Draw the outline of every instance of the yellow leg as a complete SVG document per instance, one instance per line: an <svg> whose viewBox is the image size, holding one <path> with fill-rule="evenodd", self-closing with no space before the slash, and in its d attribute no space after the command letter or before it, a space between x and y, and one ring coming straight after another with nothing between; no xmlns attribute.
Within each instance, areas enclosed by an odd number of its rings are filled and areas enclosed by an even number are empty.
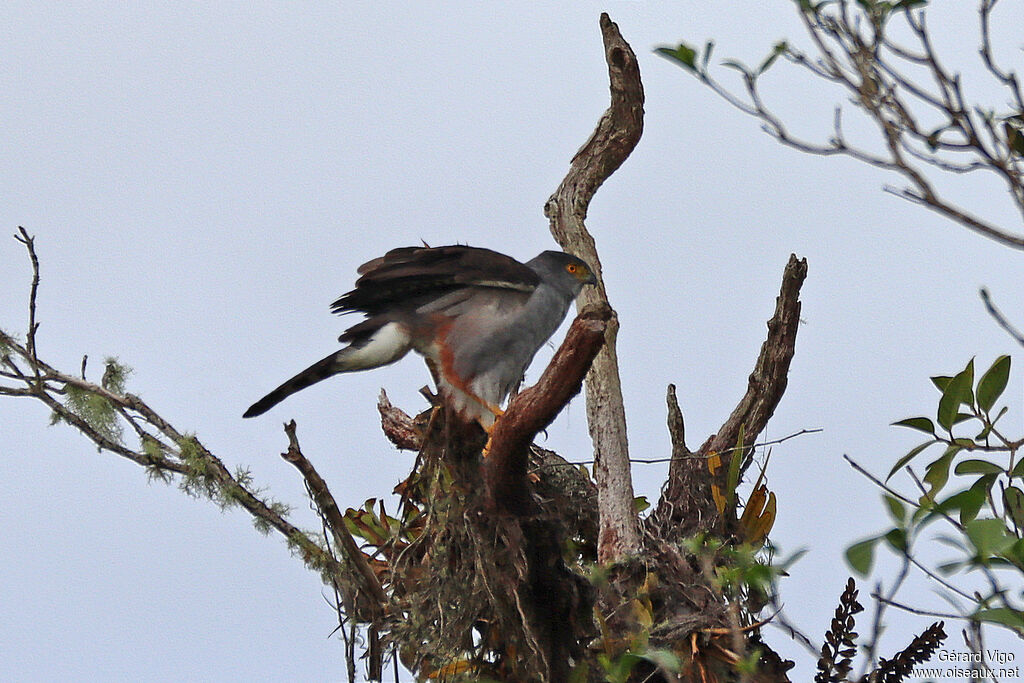
<svg viewBox="0 0 1024 683"><path fill-rule="evenodd" d="M488 437L481 454L481 457L485 459L488 457L490 451L491 443L491 435L493 431L496 422L492 422L490 426L484 426L483 428Z"/></svg>
<svg viewBox="0 0 1024 683"><path fill-rule="evenodd" d="M490 450L491 442L491 435L498 420L504 415L504 411L498 406L483 402L483 405L494 415L495 420L488 425L481 425L488 436L487 442L486 442L482 451L482 458L487 458Z"/></svg>

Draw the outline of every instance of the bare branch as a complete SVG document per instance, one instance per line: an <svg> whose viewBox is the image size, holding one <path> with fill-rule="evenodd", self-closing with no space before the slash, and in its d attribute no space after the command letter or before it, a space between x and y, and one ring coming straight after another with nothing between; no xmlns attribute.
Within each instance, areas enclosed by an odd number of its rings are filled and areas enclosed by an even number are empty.
<svg viewBox="0 0 1024 683"><path fill-rule="evenodd" d="M1013 202L1024 217L1024 159L1020 145L1024 135L1024 98L1016 75L999 67L993 58L989 26L994 0L980 0L981 59L988 72L1011 93L1012 109L1007 113L968 103L958 75L944 67L929 34L925 10L895 9L867 3L842 2L797 10L819 55L815 59L786 46L788 60L807 69L814 76L839 85L850 94L853 104L878 126L886 151L880 154L845 141L837 117L835 137L821 144L796 137L764 101L758 87L761 71L746 70L743 77L744 98L722 85L704 68L691 67L699 79L729 104L761 121L763 130L784 145L806 153L827 156L840 154L901 175L910 185L898 191L886 190L898 197L926 207L979 234L1011 248L1024 249L1024 235L966 210L956 201L938 193L924 171L930 167L940 171L957 174L988 170L1003 178ZM898 16L904 19L916 45L909 47L896 43L886 31ZM924 84L912 78L923 66L932 83ZM936 128L926 127L922 121L934 119L936 113L942 121ZM930 116L916 115L921 108Z"/></svg>
<svg viewBox="0 0 1024 683"><path fill-rule="evenodd" d="M801 306L799 298L799 292L807 273L807 261L792 254L783 274L783 280L774 315L768 322L768 335L762 346L754 369L749 378L747 392L719 431L701 451L705 453L725 451L736 444L742 429L745 440L753 441L763 430L782 397L788 383L788 370L794 354Z"/></svg>
<svg viewBox="0 0 1024 683"><path fill-rule="evenodd" d="M285 519L282 506L263 500L257 490L240 481L208 450L193 436L181 433L138 397L129 393L121 394L77 376L61 372L38 357L36 343L39 262L34 249L34 239L21 227L21 235L16 237L28 250L34 274L29 297L29 331L24 345L8 335L1 335L0 340L9 351L2 359L8 370L3 377L23 383L23 387L0 387L0 395L32 398L38 400L51 409L55 417L77 429L101 450L114 453L146 468L152 476L180 475L184 482L201 479L205 490L223 506L237 504L248 512L260 528L277 530L310 566L328 574L339 575L337 563L312 539ZM128 447L75 411L57 397L68 394L71 389L103 399L114 413L128 422L140 439L141 447L137 449ZM22 372L16 360L32 369L32 374ZM192 461L183 455L186 450L193 453ZM154 433L163 435L164 441L158 440Z"/></svg>
<svg viewBox="0 0 1024 683"><path fill-rule="evenodd" d="M721 452L724 455L730 455L736 451L761 448L772 445L776 445L797 437L808 434L822 433L822 427L813 429L802 429L786 436L741 447L734 447ZM652 458L646 459L630 458L631 464L651 464L670 463L688 459L697 459L706 460L706 456L699 455L686 451L667 458ZM574 461L563 463L570 466L593 464L593 460ZM673 419L670 411L669 420Z"/></svg>
<svg viewBox="0 0 1024 683"><path fill-rule="evenodd" d="M934 611L917 608L895 601L873 593L872 597L887 605L906 612L922 616L926 616L952 620L962 619L964 617L958 614Z"/></svg>
<svg viewBox="0 0 1024 683"><path fill-rule="evenodd" d="M295 421L292 420L283 426L289 441L289 449L280 455L299 470L309 488L312 498L326 521L336 543L341 549L346 560L361 579L360 585L373 602L368 602L370 616L383 614L388 599L375 575L347 529L343 516L326 483L301 451L297 438Z"/></svg>
<svg viewBox="0 0 1024 683"><path fill-rule="evenodd" d="M981 288L979 292L987 310L996 322L1019 344L1024 345L1024 335L1011 324L993 303L987 288Z"/></svg>
<svg viewBox="0 0 1024 683"><path fill-rule="evenodd" d="M990 30L991 13L996 4L997 0L981 0L979 11L982 40L980 52L984 63L991 73L1008 88L1019 110L1024 114L1024 97L1016 73L1012 71L1005 71L996 64L992 52Z"/></svg>
<svg viewBox="0 0 1024 683"><path fill-rule="evenodd" d="M901 494L890 487L855 461L848 455L844 453L843 457L850 465L854 469L868 479L887 494L915 508L919 507L919 503Z"/></svg>
<svg viewBox="0 0 1024 683"><path fill-rule="evenodd" d="M910 563L909 549L903 553L901 565L896 577L893 581L887 595L881 595L882 587L881 582L876 583L876 587L871 596L875 601L875 611L872 623L871 637L865 647L865 659L862 672L862 677L877 664L879 640L885 630L883 619L886 610L899 591L908 576Z"/></svg>
<svg viewBox="0 0 1024 683"><path fill-rule="evenodd" d="M669 475L657 507L647 522L648 529L659 529L663 537L685 537L699 530L715 530L720 517L711 492L711 475L707 466L707 458L714 453L730 453L735 450L741 430L746 442L753 443L764 428L782 397L787 385L789 367L794 353L800 310L799 292L807 272L806 260L791 255L784 272L774 315L768 322L768 334L748 381L747 391L722 427L693 454L677 452L677 438L673 435L673 457ZM670 431L675 421L673 404L674 394L669 390ZM752 461L748 457L743 464L743 470ZM744 451L751 450L753 446L743 446Z"/></svg>
<svg viewBox="0 0 1024 683"><path fill-rule="evenodd" d="M669 480L679 478L680 474L675 471L678 467L681 460L692 455L685 442L685 427L684 418L676 394L676 388L674 384L669 384L667 388L666 400L668 415L667 422L672 448L671 464L669 470ZM630 462L645 462L635 459Z"/></svg>
<svg viewBox="0 0 1024 683"><path fill-rule="evenodd" d="M25 246L30 258L33 274L30 289L28 312L29 319L26 340L27 353L26 358L38 381L39 371L36 362L37 358L36 347L36 334L39 325L36 321L37 297L40 278L39 262L34 245L34 237L30 236L24 227L19 226L19 234L14 237Z"/></svg>
<svg viewBox="0 0 1024 683"><path fill-rule="evenodd" d="M584 224L591 200L598 187L626 160L642 135L644 95L636 56L607 14L602 14L600 21L610 79L611 102L590 138L574 156L567 175L544 206L552 234L562 248L579 256L591 266L599 283L593 291L584 291L580 299L580 307L596 303L609 304L595 243ZM599 554L602 562L637 553L640 548L639 520L633 510L633 490L629 463L626 423L616 351L618 320L613 310L605 334L605 344L594 361L586 381L586 400L589 429L595 452L595 477L598 484L601 527Z"/></svg>

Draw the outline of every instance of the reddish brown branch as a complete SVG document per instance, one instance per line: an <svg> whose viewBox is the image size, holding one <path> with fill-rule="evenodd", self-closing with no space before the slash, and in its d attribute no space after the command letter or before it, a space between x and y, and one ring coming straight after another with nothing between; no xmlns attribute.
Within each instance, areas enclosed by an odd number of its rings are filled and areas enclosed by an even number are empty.
<svg viewBox="0 0 1024 683"><path fill-rule="evenodd" d="M594 241L584 224L590 202L597 189L629 156L642 136L644 94L636 56L607 14L602 14L600 21L610 82L611 102L588 140L572 159L569 171L544 208L552 234L562 248L583 258L592 268L598 281L597 287L582 294L579 304L608 303L600 262ZM600 554L602 561L637 553L640 548L639 522L633 508L633 491L629 461L626 421L615 345L618 328L617 318L613 310L606 329L604 346L593 363L586 384L588 425L595 452L595 478L598 486L601 527Z"/></svg>
<svg viewBox="0 0 1024 683"><path fill-rule="evenodd" d="M572 397L580 391L583 380L593 360L604 342L605 329L612 312L607 307L595 306L583 310L573 322L564 341L535 385L523 391L513 399L504 415L497 421L490 437L490 450L484 464L485 478L492 498L498 509L522 513L529 495L526 475L529 455L529 447L537 433L547 427Z"/></svg>
<svg viewBox="0 0 1024 683"><path fill-rule="evenodd" d="M293 420L285 424L285 431L289 440L289 447L287 452L281 454L284 459L296 467L302 475L314 501L326 520L336 542L341 548L344 556L360 577L366 599L361 603L368 605L372 614L381 615L388 600L378 580L346 527L343 516L326 483L301 451L296 434L296 424Z"/></svg>

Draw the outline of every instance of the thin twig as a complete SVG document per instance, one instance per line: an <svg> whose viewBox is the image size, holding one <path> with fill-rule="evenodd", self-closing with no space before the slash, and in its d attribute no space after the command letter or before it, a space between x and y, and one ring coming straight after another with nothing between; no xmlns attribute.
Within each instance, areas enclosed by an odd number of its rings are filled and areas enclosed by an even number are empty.
<svg viewBox="0 0 1024 683"><path fill-rule="evenodd" d="M746 450L750 448L756 449L779 444L794 438L807 434L813 434L823 432L823 428L814 428L810 429L803 429L778 439L761 442L740 448L736 447L730 448L723 451L719 454L727 456L739 450ZM632 458L628 461L633 464L654 464L672 462L675 458L637 459ZM585 460L581 461L568 461L565 463L554 463L557 465L563 464L570 465L581 465L592 464L594 460ZM688 456L681 456L682 459L699 459L706 460L709 456L693 454Z"/></svg>
<svg viewBox="0 0 1024 683"><path fill-rule="evenodd" d="M925 565L914 558L910 556L910 562L927 576L948 590L968 600L973 600L973 597L968 593L958 588L938 575Z"/></svg>
<svg viewBox="0 0 1024 683"><path fill-rule="evenodd" d="M853 468L891 496L908 504L914 507L918 507L918 502L908 498L907 497L891 488L855 461L848 455L844 453L843 457Z"/></svg>
<svg viewBox="0 0 1024 683"><path fill-rule="evenodd" d="M987 288L980 288L979 294L988 312L997 323L1001 327L1019 344L1024 346L1024 335L1011 324L993 303Z"/></svg>
<svg viewBox="0 0 1024 683"><path fill-rule="evenodd" d="M804 648L809 654L815 658L820 657L820 646L816 646L811 639L789 620L785 612L782 604L778 601L778 596L773 594L770 599L771 604L776 610L774 617L769 623L782 631L787 632L790 637Z"/></svg>
<svg viewBox="0 0 1024 683"><path fill-rule="evenodd" d="M168 443L180 448L186 442L198 451L203 467L202 475L225 499L238 504L248 512L257 523L277 531L294 546L307 562L329 574L337 574L338 566L310 537L286 520L282 514L259 496L259 492L240 483L216 456L207 449L194 437L182 434L138 397L129 393L122 395L76 376L60 372L38 357L35 335L39 325L36 319L36 300L38 288L38 260L35 255L34 240L22 227L18 241L26 245L33 267L33 285L30 291L30 332L24 345L5 335L2 342L12 350L3 359L3 364L10 370L2 376L25 383L25 387L0 387L0 395L34 398L46 405L60 420L74 427L100 449L121 456L147 469L152 474L172 473L185 477L197 476L193 466L183 461ZM55 396L63 395L71 387L104 398L115 412L126 420L139 437L143 448L133 449L102 433ZM23 373L15 362L16 357L32 368L32 375ZM144 428L143 424L149 425L169 442L165 444ZM149 442L159 444L158 454L145 449Z"/></svg>
<svg viewBox="0 0 1024 683"><path fill-rule="evenodd" d="M283 426L289 441L288 451L281 454L282 458L296 467L302 475L308 485L313 499L327 521L336 542L342 549L346 559L362 578L362 586L373 599L371 610L380 615L389 601L379 582L346 527L344 518L326 483L301 451L296 434L296 424L293 420Z"/></svg>
<svg viewBox="0 0 1024 683"><path fill-rule="evenodd" d="M881 596L877 596L873 594L873 597L887 604L887 605L906 612L918 615L954 620L963 618L962 615L927 610L910 606Z"/></svg>
<svg viewBox="0 0 1024 683"><path fill-rule="evenodd" d="M37 380L39 380L39 369L37 364L36 335L39 325L36 320L37 298L40 276L39 262L34 245L34 237L30 236L25 227L19 226L19 235L15 235L15 239L25 245L30 258L33 274L31 283L28 309L29 319L26 339L27 355L26 359L33 371Z"/></svg>
<svg viewBox="0 0 1024 683"><path fill-rule="evenodd" d="M874 668L877 660L877 652L878 644L883 632L883 619L885 611L900 589L908 576L910 564L909 547L904 552L901 567L886 596L881 595L881 583L876 584L876 589L870 596L875 599L876 605L872 626L871 636L865 649L866 653L862 675L866 675L868 671Z"/></svg>

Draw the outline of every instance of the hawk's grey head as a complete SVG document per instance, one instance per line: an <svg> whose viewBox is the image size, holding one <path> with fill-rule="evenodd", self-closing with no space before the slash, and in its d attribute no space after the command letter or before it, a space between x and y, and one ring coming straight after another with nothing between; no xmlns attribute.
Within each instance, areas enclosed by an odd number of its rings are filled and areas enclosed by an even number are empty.
<svg viewBox="0 0 1024 683"><path fill-rule="evenodd" d="M590 284L596 284L596 279L590 267L581 259L568 253L557 251L544 251L536 257L525 263L547 283L569 299L574 299L580 292L583 286Z"/></svg>

